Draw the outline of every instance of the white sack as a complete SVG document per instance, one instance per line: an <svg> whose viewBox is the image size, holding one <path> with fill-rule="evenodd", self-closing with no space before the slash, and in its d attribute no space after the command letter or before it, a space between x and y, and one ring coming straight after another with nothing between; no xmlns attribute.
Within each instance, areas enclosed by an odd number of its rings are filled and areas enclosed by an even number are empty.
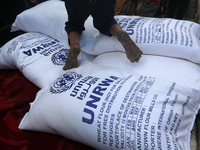
<svg viewBox="0 0 200 150"><path fill-rule="evenodd" d="M20 129L46 132L61 135L65 137L85 144L97 149L164 149L168 148L180 150L190 150L190 134L200 102L200 88L199 84L193 85L193 87L157 78L134 74L132 75L119 69L114 69L109 67L105 67L94 64L88 62L75 69L64 72L50 87L39 92L36 99L30 109L21 122L19 126Z"/></svg>
<svg viewBox="0 0 200 150"><path fill-rule="evenodd" d="M128 32L130 36L136 44L143 52L145 54L159 55L166 56L181 58L189 60L196 63L200 63L200 43L199 39L200 35L200 25L196 23L189 21L179 20L167 18L152 18L148 17L130 16L115 16L115 18L122 29ZM86 52L90 54L97 55L107 52L116 51L125 51L122 45L118 42L117 38L113 36L109 37L100 33L95 42L93 49L89 50L88 48Z"/></svg>
<svg viewBox="0 0 200 150"><path fill-rule="evenodd" d="M42 3L32 8L26 10L21 13L16 17L15 21L12 26L12 32L20 30L22 30L26 32L39 32L50 36L53 38L63 42L68 43L68 38L67 34L65 30L65 23L68 19L68 15L65 6L64 2L59 0L50 0ZM93 45L94 40L93 35L97 34L98 32L93 26L93 20L91 16L88 16L90 17L86 20L85 25L86 29L81 36L80 41L81 45L87 42L86 48L82 46L82 49L91 49Z"/></svg>
<svg viewBox="0 0 200 150"><path fill-rule="evenodd" d="M68 44L63 43L56 40L46 35L39 33L34 33L30 32L21 35L11 40L4 45L0 49L0 69L19 69L24 75L28 79L40 88L48 87L60 74L64 72L62 68L65 64L69 49ZM94 58L88 55L83 52L81 52L78 59L80 65L84 60L91 60Z"/></svg>

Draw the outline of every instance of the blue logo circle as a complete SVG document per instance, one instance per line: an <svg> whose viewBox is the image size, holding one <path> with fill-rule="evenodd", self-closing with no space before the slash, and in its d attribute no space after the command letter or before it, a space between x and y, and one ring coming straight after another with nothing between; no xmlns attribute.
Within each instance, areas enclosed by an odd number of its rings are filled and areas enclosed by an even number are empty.
<svg viewBox="0 0 200 150"><path fill-rule="evenodd" d="M78 74L74 72L69 72L62 75L62 76L57 79L51 87L50 90L51 93L56 94L64 92L70 89L71 89L71 88L77 80L81 78L83 76L80 74Z"/></svg>

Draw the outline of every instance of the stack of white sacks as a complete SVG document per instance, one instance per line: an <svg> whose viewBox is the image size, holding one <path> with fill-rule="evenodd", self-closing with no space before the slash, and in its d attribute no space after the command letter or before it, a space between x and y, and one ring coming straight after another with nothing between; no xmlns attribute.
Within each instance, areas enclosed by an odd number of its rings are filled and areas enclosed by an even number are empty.
<svg viewBox="0 0 200 150"><path fill-rule="evenodd" d="M110 37L100 34L93 26L91 17L89 17L85 24L86 30L82 34L80 42L82 51L79 57L79 67L65 71L61 70L65 63L69 48L67 35L64 28L67 17L64 2L57 0L51 0L43 3L33 8L27 10L18 15L12 27L12 31L22 30L28 32L15 38L4 45L0 50L0 69L19 69L28 79L41 88L32 104L30 109L20 123L19 128L25 130L41 131L61 135L65 137L88 145L97 149L176 149L186 150L190 149L190 135L200 104L200 43L199 39L200 31L200 25L193 22L187 21L163 18L151 18L135 16L117 16L115 17L121 27L126 30L144 54L138 63L130 63L126 56L123 48L115 37Z"/></svg>

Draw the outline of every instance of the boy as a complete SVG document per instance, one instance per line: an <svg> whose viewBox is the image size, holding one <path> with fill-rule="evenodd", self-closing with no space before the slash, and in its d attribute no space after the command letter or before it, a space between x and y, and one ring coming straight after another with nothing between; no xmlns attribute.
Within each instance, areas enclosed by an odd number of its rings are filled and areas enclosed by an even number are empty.
<svg viewBox="0 0 200 150"><path fill-rule="evenodd" d="M78 63L77 58L80 52L79 38L81 34L85 29L84 24L86 20L89 16L90 14L93 18L93 23L95 28L99 30L99 32L106 35L111 36L113 35L117 37L119 41L123 46L126 52L127 58L132 62L138 62L142 54L142 52L131 39L127 33L127 32L123 31L114 18L115 12L115 8L116 0L65 0L65 6L67 10L68 14L68 20L66 23L65 29L68 35L69 39L70 49L67 58L65 66L62 68L65 70L78 67Z"/></svg>

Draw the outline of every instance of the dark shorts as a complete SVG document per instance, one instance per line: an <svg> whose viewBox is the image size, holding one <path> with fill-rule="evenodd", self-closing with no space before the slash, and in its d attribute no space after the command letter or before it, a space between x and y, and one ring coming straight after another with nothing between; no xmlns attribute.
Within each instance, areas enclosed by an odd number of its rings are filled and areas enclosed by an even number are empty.
<svg viewBox="0 0 200 150"><path fill-rule="evenodd" d="M110 32L110 28L113 24L117 24L116 20L114 19L115 11L116 0L96 0L95 4L90 3L89 0L65 0L65 6L67 10L68 16L68 20L66 23L65 29L68 34L73 31L75 31L80 34L85 30L84 24L86 20L89 16L90 14L93 18L93 24L96 29L99 30L100 33L111 36ZM95 0L91 0L91 1L95 1Z"/></svg>

